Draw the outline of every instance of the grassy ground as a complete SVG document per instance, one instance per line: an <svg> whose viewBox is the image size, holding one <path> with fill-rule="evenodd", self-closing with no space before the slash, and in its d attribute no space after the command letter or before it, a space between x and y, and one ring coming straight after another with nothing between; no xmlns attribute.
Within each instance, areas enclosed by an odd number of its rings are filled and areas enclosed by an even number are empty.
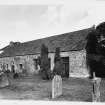
<svg viewBox="0 0 105 105"><path fill-rule="evenodd" d="M42 80L39 76L33 76L35 77L19 78L21 79L12 80L11 82L11 86L10 86L3 88L0 89L0 99L10 99L14 100L12 99L25 100L48 100L55 101L53 100L60 101L80 101L91 102L92 100L92 84L90 80L88 79L71 78L67 79L63 79L63 92L62 96L59 97L55 99L51 99L51 81ZM101 100L102 102L105 101L105 80L102 80L101 85Z"/></svg>

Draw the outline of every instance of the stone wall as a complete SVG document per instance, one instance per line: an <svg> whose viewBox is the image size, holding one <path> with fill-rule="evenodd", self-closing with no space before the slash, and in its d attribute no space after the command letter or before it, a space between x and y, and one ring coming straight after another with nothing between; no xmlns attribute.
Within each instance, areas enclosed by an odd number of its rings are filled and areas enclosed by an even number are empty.
<svg viewBox="0 0 105 105"><path fill-rule="evenodd" d="M84 50L80 50L82 51L77 51L63 52L60 53L61 57L69 57L69 77L88 77L89 75L88 71L86 67L86 51ZM49 56L51 59L51 70L53 70L54 64L54 53L50 53Z"/></svg>
<svg viewBox="0 0 105 105"><path fill-rule="evenodd" d="M71 52L69 58L70 56L70 75L69 73L70 76L81 77L85 77L89 76L88 69L87 71L86 64L86 51L84 50L80 51L75 51Z"/></svg>
<svg viewBox="0 0 105 105"><path fill-rule="evenodd" d="M33 73L37 74L39 72L40 68L37 64L38 67L36 69L36 65L34 60L32 59L36 59L39 58L37 57L41 55L38 54L36 55L30 55L20 56L10 57L0 58L0 70L2 70L2 65L5 65L6 70L7 68L7 63L8 65L8 69L11 70L11 66L14 65L15 67L15 72L22 72L22 70L20 68L20 64L22 64L22 67L25 71L26 69L26 72L30 74L30 73L33 74ZM88 72L86 68L86 53L83 49L82 51L78 51L62 52L60 53L61 57L69 57L69 75L70 77L73 76L81 77L88 76ZM51 66L51 70L53 70L54 66L54 58L55 54L53 53L49 53L48 58L49 56L51 63L50 61Z"/></svg>
<svg viewBox="0 0 105 105"><path fill-rule="evenodd" d="M11 72L11 67L13 64L15 68L15 72L22 72L23 69L26 70L27 73L38 73L39 69L38 68L36 69L34 60L32 59L38 59L36 58L40 55L27 55L25 56L20 56L10 57L0 58L0 70L2 70L2 66L5 65L6 70L7 68L7 64L8 66L8 68ZM22 69L20 68L20 64L22 64Z"/></svg>

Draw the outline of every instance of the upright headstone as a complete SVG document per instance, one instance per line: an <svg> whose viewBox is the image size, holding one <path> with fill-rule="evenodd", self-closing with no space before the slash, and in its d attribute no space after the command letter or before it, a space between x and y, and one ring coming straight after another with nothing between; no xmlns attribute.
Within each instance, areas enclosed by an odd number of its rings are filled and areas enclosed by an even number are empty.
<svg viewBox="0 0 105 105"><path fill-rule="evenodd" d="M8 78L6 74L2 72L1 74L0 72L0 88L8 86L9 84Z"/></svg>
<svg viewBox="0 0 105 105"><path fill-rule="evenodd" d="M55 76L54 77L52 81L52 98L56 98L61 95L62 95L62 80L61 76L57 75Z"/></svg>
<svg viewBox="0 0 105 105"><path fill-rule="evenodd" d="M95 73L94 72L94 77L92 81L93 82L93 86L92 99L93 102L100 102L100 88L101 78L99 78L95 77Z"/></svg>

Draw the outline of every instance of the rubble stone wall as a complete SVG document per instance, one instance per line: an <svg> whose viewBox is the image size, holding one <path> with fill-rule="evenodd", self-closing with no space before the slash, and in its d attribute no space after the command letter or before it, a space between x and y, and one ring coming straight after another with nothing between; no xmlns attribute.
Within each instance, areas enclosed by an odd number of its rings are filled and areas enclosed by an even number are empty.
<svg viewBox="0 0 105 105"><path fill-rule="evenodd" d="M30 55L20 56L10 57L0 58L0 70L2 70L2 66L5 65L6 70L7 69L7 65L8 65L8 69L11 70L11 66L14 65L15 67L15 72L22 72L22 70L20 68L20 64L22 64L22 67L25 71L26 69L26 72L30 74L31 73L33 73L38 74L38 73L40 69L39 65L37 68L35 67L36 65L34 60L32 59L36 59L39 58L37 57L41 55L38 54L36 55ZM74 76L75 78L75 76L79 77L83 77L88 76L88 71L86 67L86 54L85 50L80 50L82 51L78 51L62 52L60 53L61 57L69 57L69 75L70 77ZM53 53L49 53L49 55L48 55L50 59L51 69L52 71L54 67L54 58L55 54Z"/></svg>

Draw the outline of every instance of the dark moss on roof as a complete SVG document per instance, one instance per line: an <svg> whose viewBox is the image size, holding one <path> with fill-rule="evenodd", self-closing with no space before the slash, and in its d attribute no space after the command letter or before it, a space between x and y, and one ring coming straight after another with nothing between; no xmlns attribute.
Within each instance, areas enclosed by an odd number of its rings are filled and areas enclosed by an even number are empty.
<svg viewBox="0 0 105 105"><path fill-rule="evenodd" d="M60 49L63 53L64 51L83 50L85 48L86 42L86 38L88 34L92 29L93 28L87 28L89 29L85 29L73 32L61 34L62 35L58 35L45 38L31 41L17 44L15 44L11 46L9 45L5 47L2 49L0 49L4 51L4 52L0 54L0 57L10 57L14 56L27 55L40 53L40 49L42 44L46 44L44 45L48 46L49 52L55 52L56 47L60 47Z"/></svg>

